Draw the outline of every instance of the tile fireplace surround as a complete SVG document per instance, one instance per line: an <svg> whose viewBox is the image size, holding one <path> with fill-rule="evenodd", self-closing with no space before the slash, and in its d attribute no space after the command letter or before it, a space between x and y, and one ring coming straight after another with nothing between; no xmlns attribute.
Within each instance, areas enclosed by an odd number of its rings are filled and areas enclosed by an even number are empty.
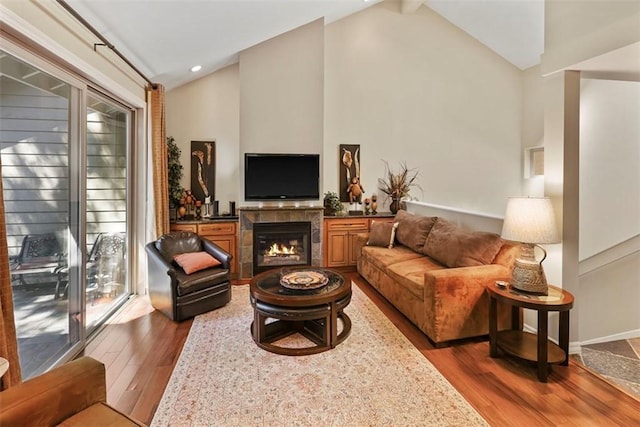
<svg viewBox="0 0 640 427"><path fill-rule="evenodd" d="M240 237L239 242L239 257L240 277L244 279L252 278L253 274L253 224L257 223L292 222L296 222L307 221L311 223L311 260L313 266L322 266L322 232L324 208L322 206L318 207L252 207L240 207L239 212Z"/></svg>

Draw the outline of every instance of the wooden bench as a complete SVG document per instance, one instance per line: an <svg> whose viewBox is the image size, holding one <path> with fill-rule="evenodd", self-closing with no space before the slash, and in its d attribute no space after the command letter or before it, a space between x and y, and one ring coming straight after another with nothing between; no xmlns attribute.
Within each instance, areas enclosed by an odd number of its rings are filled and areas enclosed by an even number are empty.
<svg viewBox="0 0 640 427"><path fill-rule="evenodd" d="M58 278L57 272L65 260L61 246L59 241L54 233L46 233L44 234L26 235L23 239L19 255L12 259L10 265L10 272L12 276L12 281L17 280L21 286L27 286L32 278L34 283L57 282Z"/></svg>

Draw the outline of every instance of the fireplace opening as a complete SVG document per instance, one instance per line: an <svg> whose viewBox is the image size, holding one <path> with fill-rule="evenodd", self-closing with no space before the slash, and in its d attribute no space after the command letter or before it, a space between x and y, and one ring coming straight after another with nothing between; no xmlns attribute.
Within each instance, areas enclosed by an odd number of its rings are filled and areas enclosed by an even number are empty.
<svg viewBox="0 0 640 427"><path fill-rule="evenodd" d="M263 271L284 266L311 265L311 222L278 222L276 223L253 223L253 271L254 275Z"/></svg>

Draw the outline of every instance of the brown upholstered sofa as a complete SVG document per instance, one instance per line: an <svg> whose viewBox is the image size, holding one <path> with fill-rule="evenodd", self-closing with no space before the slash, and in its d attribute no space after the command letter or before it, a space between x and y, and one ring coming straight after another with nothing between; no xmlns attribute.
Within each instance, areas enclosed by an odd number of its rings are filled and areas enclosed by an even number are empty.
<svg viewBox="0 0 640 427"><path fill-rule="evenodd" d="M469 232L442 218L417 216L400 210L394 220L395 228L391 223L373 222L370 233L358 235L356 242L358 254L357 271L364 278L438 346L449 341L466 338L487 335L489 331L488 323L489 301L485 287L497 280L509 280L513 264L519 249L517 244L502 240L497 234L482 232ZM498 329L508 329L510 325L510 307L498 305Z"/></svg>
<svg viewBox="0 0 640 427"><path fill-rule="evenodd" d="M102 363L89 357L83 357L0 392L0 426L42 427L47 426L145 426L106 404L106 390L105 367Z"/></svg>

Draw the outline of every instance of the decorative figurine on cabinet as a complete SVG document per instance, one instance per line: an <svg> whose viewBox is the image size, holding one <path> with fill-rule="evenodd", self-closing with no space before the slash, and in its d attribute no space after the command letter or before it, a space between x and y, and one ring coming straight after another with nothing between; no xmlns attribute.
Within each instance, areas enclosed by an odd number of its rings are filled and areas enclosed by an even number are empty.
<svg viewBox="0 0 640 427"><path fill-rule="evenodd" d="M365 191L360 183L360 179L357 175L351 178L351 182L347 188L347 192L349 195L349 199L350 203L356 203L361 204L362 196Z"/></svg>

